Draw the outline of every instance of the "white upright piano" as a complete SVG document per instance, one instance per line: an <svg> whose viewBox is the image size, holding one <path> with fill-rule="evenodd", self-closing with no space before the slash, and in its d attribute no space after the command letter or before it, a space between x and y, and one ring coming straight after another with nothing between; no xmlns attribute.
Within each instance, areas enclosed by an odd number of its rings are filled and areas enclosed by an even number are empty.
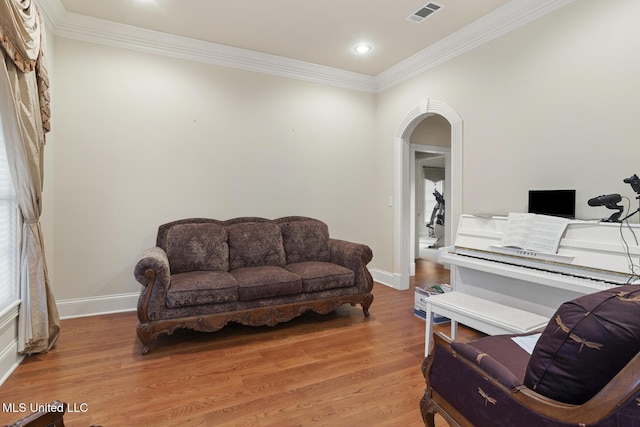
<svg viewBox="0 0 640 427"><path fill-rule="evenodd" d="M512 308L549 319L562 303L587 294L629 283L640 283L632 272L631 265L640 265L640 226L633 224L609 223L593 221L570 221L561 239L556 256L550 256L514 250L503 250L500 245L507 223L507 217L461 215L454 246L439 249L438 259L442 263L450 266L453 289L460 298L466 295L488 301L490 306ZM452 334L455 335L455 322L465 323L465 317L474 318L473 307L456 307L456 298L443 297L442 304L434 298L432 308L435 313L452 315ZM499 309L491 316L508 325L509 319L500 319ZM426 352L428 352L430 328L427 324ZM490 326L486 329L482 332L492 333Z"/></svg>

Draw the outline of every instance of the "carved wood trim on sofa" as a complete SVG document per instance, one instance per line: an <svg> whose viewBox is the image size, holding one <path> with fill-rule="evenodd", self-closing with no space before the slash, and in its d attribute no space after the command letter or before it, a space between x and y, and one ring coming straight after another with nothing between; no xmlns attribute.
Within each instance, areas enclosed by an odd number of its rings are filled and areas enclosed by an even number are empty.
<svg viewBox="0 0 640 427"><path fill-rule="evenodd" d="M147 354L150 350L151 343L161 334L171 335L177 330L183 328L204 332L214 332L221 329L229 323L234 322L249 326L273 326L300 316L307 311L313 311L320 314L325 314L333 311L340 306L346 304L356 305L361 304L365 316L369 317L369 308L373 300L373 294L365 294L351 295L333 299L316 300L284 305L264 307L239 311L184 318L142 322L137 326L137 334L143 345L142 354Z"/></svg>

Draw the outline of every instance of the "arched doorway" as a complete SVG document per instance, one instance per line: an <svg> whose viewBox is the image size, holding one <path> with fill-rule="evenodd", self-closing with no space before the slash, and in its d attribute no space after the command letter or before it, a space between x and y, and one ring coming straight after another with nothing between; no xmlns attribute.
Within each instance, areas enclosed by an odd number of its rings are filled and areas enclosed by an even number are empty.
<svg viewBox="0 0 640 427"><path fill-rule="evenodd" d="M445 237L447 244L453 242L457 228L457 223L462 211L462 151L463 147L462 120L458 113L445 103L427 98L423 100L406 115L397 129L394 142L395 179L394 244L394 274L397 279L395 285L397 289L404 290L409 288L409 278L413 270L414 261L411 257L413 241L410 234L411 228L411 168L412 162L409 138L416 127L424 118L434 114L438 114L444 117L451 125L451 193L448 197L447 204L447 218L450 224L449 231Z"/></svg>

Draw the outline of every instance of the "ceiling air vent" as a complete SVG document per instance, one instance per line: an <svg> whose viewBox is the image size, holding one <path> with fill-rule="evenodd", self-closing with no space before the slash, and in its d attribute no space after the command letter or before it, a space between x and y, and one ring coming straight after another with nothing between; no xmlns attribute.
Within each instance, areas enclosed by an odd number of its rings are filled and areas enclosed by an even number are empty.
<svg viewBox="0 0 640 427"><path fill-rule="evenodd" d="M443 6L433 2L429 2L409 16L408 15L407 20L417 23L421 22L432 15L436 12L440 10Z"/></svg>

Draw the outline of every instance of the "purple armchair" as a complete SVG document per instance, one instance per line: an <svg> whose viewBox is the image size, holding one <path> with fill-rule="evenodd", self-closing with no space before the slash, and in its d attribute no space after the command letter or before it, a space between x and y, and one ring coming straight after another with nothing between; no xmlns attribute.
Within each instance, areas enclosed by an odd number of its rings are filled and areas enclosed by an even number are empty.
<svg viewBox="0 0 640 427"><path fill-rule="evenodd" d="M489 336L469 343L453 342L441 334L435 334L433 349L422 365L427 386L421 404L422 415L426 426L434 427L434 413L439 413L451 426L532 427L596 426L601 427L640 427L640 285L627 285L581 297L563 304L554 315L538 340L531 355L522 349L513 339L514 335Z"/></svg>

